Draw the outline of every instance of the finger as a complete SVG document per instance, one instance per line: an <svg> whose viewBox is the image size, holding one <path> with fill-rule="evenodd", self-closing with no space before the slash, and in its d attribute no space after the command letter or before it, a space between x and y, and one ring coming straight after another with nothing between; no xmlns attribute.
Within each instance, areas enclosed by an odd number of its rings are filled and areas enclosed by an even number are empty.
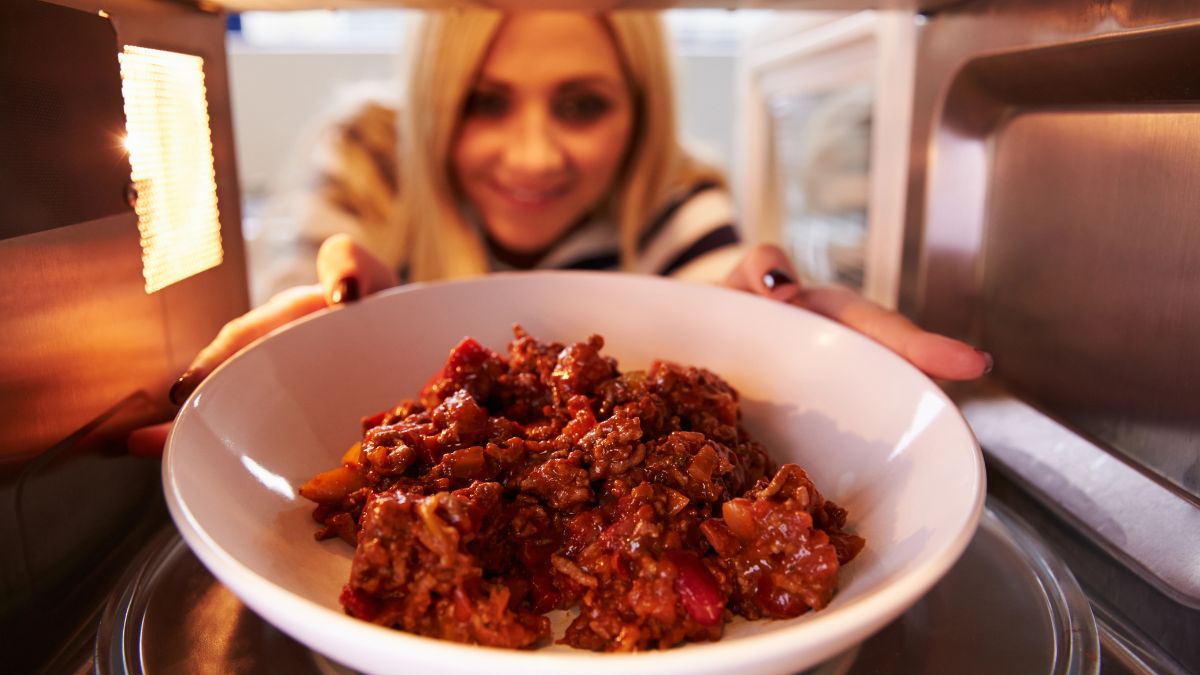
<svg viewBox="0 0 1200 675"><path fill-rule="evenodd" d="M848 289L837 287L824 287L804 290L795 298L794 303L835 320L877 341L900 355L931 377L952 380L968 380L977 378L992 370L992 356L958 340L923 330L899 313L885 309Z"/></svg>
<svg viewBox="0 0 1200 675"><path fill-rule="evenodd" d="M240 350L254 341L279 327L327 306L324 289L317 285L311 285L292 288L279 293L266 303L225 324L212 342L200 351L187 370L171 388L169 396L173 403L180 405L212 370Z"/></svg>
<svg viewBox="0 0 1200 675"><path fill-rule="evenodd" d="M156 458L162 456L166 441L171 429L172 423L168 423L133 430L126 439L126 446L128 453L134 456Z"/></svg>
<svg viewBox="0 0 1200 675"><path fill-rule="evenodd" d="M801 290L796 280L798 276L787 255L778 247L771 245L757 245L749 250L725 281L726 286L783 301L791 300Z"/></svg>
<svg viewBox="0 0 1200 675"><path fill-rule="evenodd" d="M399 279L394 269L346 234L336 234L325 240L319 250L317 258L318 277L330 304L340 304L353 301L382 290L398 285Z"/></svg>

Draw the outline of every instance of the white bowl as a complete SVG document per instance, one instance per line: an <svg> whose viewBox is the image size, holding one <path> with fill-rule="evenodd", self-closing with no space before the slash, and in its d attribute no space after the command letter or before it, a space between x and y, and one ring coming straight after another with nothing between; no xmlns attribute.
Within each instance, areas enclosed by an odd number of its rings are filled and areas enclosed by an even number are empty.
<svg viewBox="0 0 1200 675"><path fill-rule="evenodd" d="M606 273L534 273L404 287L302 320L252 345L218 369L184 404L168 442L163 471L169 509L184 538L203 563L253 610L294 638L336 661L367 673L538 673L605 674L795 673L845 650L881 628L921 597L955 562L974 533L985 496L982 456L967 424L941 390L905 361L868 339L820 316L744 293L654 278ZM741 391L745 424L779 462L796 462L806 469L824 495L849 510L848 529L866 538L865 550L842 570L839 590L827 608L787 621L733 621L721 641L635 654L598 654L557 645L529 652L470 646L407 634L348 617L337 602L340 589L348 580L352 549L338 540L316 542L310 504L295 492L310 477L337 464L342 452L360 436L359 418L414 396L462 337L471 336L493 349L504 350L516 322L539 340L570 343L599 332L622 370L646 367L656 357L709 368Z"/></svg>

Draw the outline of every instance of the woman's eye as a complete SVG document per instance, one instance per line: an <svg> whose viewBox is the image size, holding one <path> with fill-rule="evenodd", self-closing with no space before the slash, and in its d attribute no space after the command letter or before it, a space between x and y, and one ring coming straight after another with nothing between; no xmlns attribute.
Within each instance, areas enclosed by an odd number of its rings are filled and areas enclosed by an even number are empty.
<svg viewBox="0 0 1200 675"><path fill-rule="evenodd" d="M464 107L464 114L468 117L499 118L507 114L509 105L508 97L498 92L472 92L467 98Z"/></svg>
<svg viewBox="0 0 1200 675"><path fill-rule="evenodd" d="M553 103L553 113L559 119L569 124L584 125L595 121L603 116L611 109L612 105L606 97L596 94L573 94L562 97Z"/></svg>

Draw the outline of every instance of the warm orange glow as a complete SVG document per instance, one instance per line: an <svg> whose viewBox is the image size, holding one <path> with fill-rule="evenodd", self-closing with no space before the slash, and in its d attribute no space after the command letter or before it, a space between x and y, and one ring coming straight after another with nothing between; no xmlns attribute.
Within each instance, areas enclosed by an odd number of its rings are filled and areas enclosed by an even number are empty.
<svg viewBox="0 0 1200 675"><path fill-rule="evenodd" d="M143 269L146 293L151 293L219 264L223 261L213 159L202 57L131 46L126 46L120 58L128 137L123 141L129 153L143 253Z"/></svg>

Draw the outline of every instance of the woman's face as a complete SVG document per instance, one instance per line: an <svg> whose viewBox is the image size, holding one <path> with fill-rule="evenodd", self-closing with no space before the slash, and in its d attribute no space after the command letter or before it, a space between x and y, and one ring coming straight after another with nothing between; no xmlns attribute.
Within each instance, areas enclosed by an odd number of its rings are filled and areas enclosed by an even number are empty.
<svg viewBox="0 0 1200 675"><path fill-rule="evenodd" d="M606 196L615 181L631 137L634 116L631 92L612 39L603 24L593 16L562 12L516 13L505 20L489 49L467 101L452 155L455 180L481 217L492 240L514 253L531 254L545 250Z"/></svg>

